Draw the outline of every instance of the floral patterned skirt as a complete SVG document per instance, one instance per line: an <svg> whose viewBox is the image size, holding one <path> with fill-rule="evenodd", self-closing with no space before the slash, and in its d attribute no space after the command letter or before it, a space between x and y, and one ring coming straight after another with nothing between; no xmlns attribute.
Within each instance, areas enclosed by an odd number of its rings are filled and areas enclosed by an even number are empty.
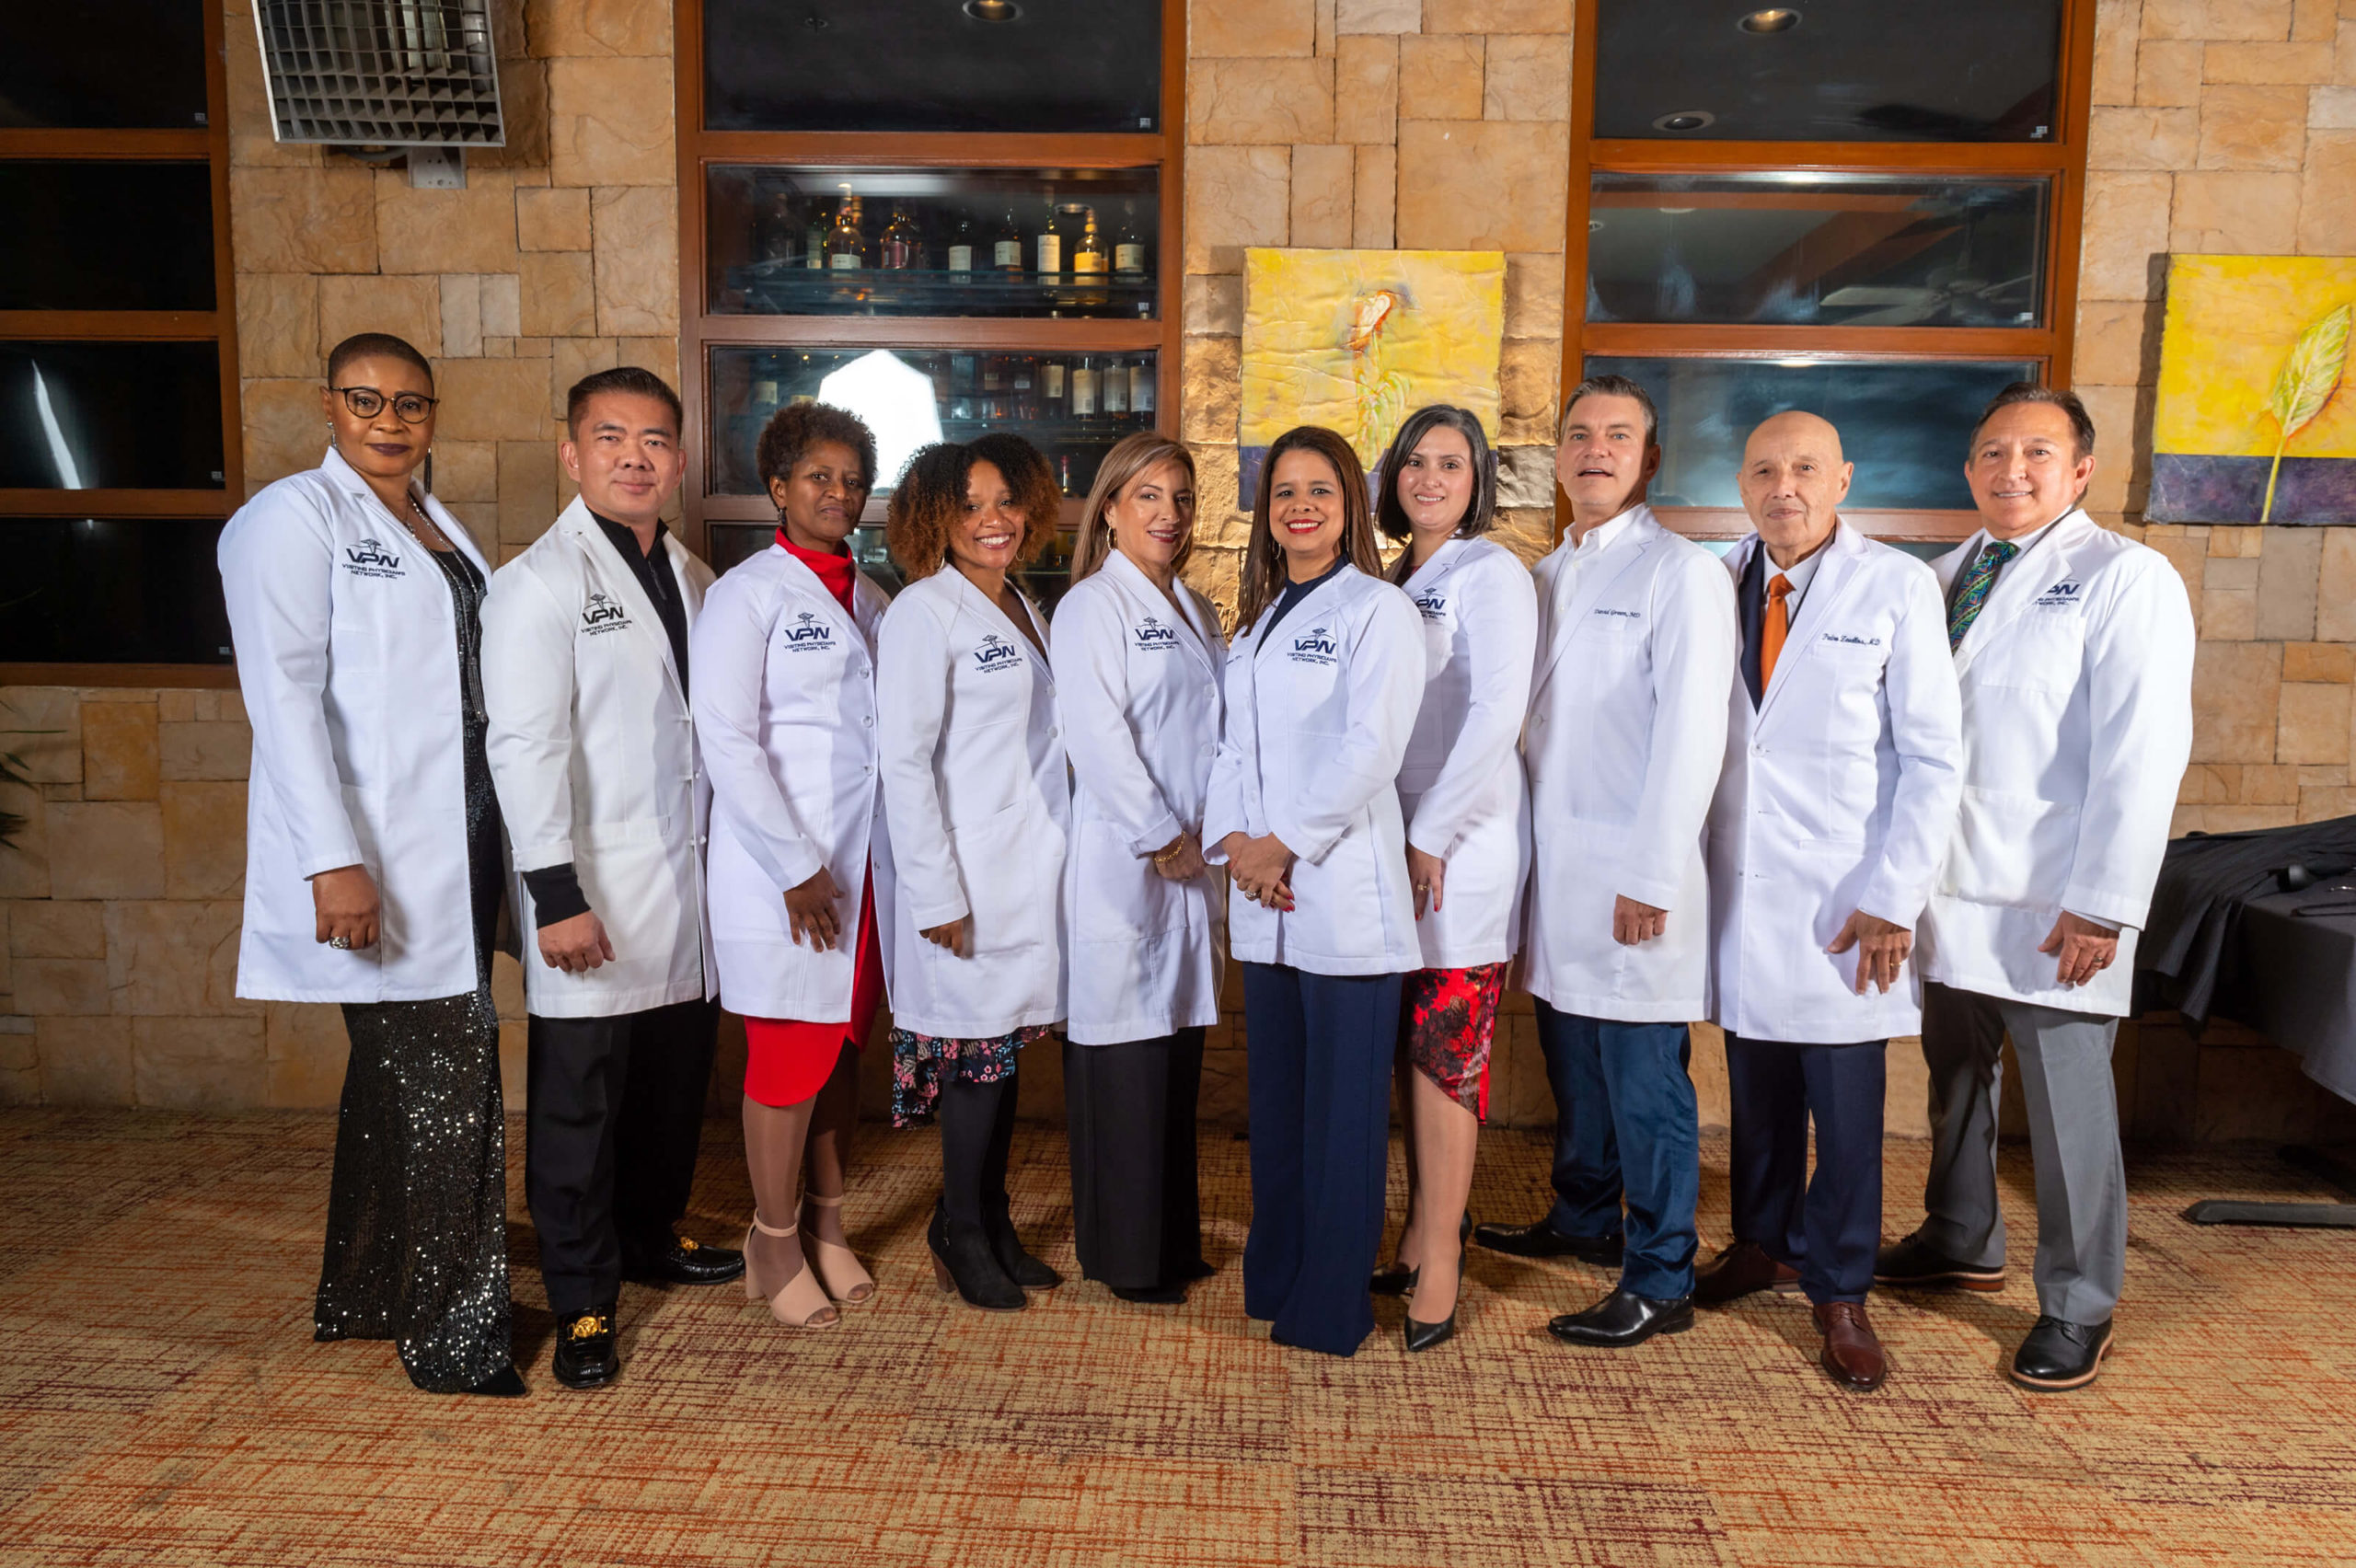
<svg viewBox="0 0 2356 1568"><path fill-rule="evenodd" d="M1454 1101L1485 1122L1493 1035L1508 964L1501 963L1470 968L1417 970L1405 976L1401 1012L1401 1047L1413 1066Z"/></svg>
<svg viewBox="0 0 2356 1568"><path fill-rule="evenodd" d="M895 1028L890 1037L893 1057L892 1124L898 1129L929 1121L936 1108L942 1081L986 1083L1000 1081L1015 1075L1021 1048L1050 1036L1049 1026L1027 1026L1002 1037L985 1039L931 1037Z"/></svg>

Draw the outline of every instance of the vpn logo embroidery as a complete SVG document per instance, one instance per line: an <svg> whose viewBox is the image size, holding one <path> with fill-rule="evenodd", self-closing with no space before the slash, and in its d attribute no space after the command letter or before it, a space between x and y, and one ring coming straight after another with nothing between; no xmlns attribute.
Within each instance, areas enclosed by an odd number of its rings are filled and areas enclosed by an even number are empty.
<svg viewBox="0 0 2356 1568"><path fill-rule="evenodd" d="M1133 629L1133 636L1139 650L1146 651L1167 651L1176 646L1177 634L1174 628L1160 622L1156 617L1148 614Z"/></svg>
<svg viewBox="0 0 2356 1568"><path fill-rule="evenodd" d="M395 579L405 575L401 568L399 556L390 551L375 538L364 538L358 545L344 548L347 559L345 570L353 575L366 578Z"/></svg>
<svg viewBox="0 0 2356 1568"><path fill-rule="evenodd" d="M2076 607L2083 604L2083 583L2075 578L2065 578L2050 586L2033 601L2033 605L2043 607Z"/></svg>
<svg viewBox="0 0 2356 1568"><path fill-rule="evenodd" d="M598 635L625 628L630 624L625 607L604 593L593 591L589 594L582 614L582 625L584 635Z"/></svg>
<svg viewBox="0 0 2356 1568"><path fill-rule="evenodd" d="M993 633L984 635L981 646L975 650L974 658L976 669L984 673L1018 667L1022 658L1020 649Z"/></svg>
<svg viewBox="0 0 2356 1568"><path fill-rule="evenodd" d="M1448 603L1445 594L1427 589L1414 596L1414 602L1426 619L1437 621L1445 618Z"/></svg>
<svg viewBox="0 0 2356 1568"><path fill-rule="evenodd" d="M1326 627L1320 626L1294 639L1289 658L1295 662L1322 664L1335 663L1338 646L1337 640Z"/></svg>
<svg viewBox="0 0 2356 1568"><path fill-rule="evenodd" d="M781 635L790 651L828 651L833 647L832 629L829 624L809 610L798 613L794 623L784 628Z"/></svg>

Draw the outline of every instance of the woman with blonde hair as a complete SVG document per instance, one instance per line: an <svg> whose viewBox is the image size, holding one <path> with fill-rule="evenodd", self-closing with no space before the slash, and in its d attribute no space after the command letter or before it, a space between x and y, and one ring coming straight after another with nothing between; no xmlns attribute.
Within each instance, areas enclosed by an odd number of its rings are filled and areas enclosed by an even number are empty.
<svg viewBox="0 0 2356 1568"><path fill-rule="evenodd" d="M884 616L878 635L879 767L894 872L884 950L894 1019L893 1122L901 1127L939 1113L943 1190L928 1231L939 1283L979 1309L1023 1309L1025 1288L1051 1288L1061 1276L1024 1250L1012 1228L1006 1180L1013 1132L1019 1053L1064 1017L1063 865L1068 821L1068 768L1057 722L1045 619L1009 574L1045 551L1057 522L1060 494L1044 456L1020 437L992 433L967 444L936 444L918 450L902 475L887 513L886 546L907 583Z"/></svg>
<svg viewBox="0 0 2356 1568"><path fill-rule="evenodd" d="M1179 579L1194 546L1195 468L1185 446L1162 435L1138 432L1109 451L1084 508L1069 591L1057 606L1053 660L1059 714L1076 782L1064 885L1072 934L1068 1035L1063 1054L1076 1244L1081 1271L1126 1301L1183 1303L1188 1282L1210 1273L1200 1253L1195 1121L1205 1030L1218 1016L1219 961L1215 930L1224 913L1224 884L1205 864L1199 837L1219 727L1222 640L1212 605Z"/></svg>
<svg viewBox="0 0 2356 1568"><path fill-rule="evenodd" d="M1425 645L1414 604L1380 573L1364 469L1345 440L1322 427L1297 427L1271 444L1261 475L1224 686L1227 708L1203 836L1247 901L1230 911L1230 950L1245 970L1253 1216L1244 1258L1245 1309L1281 1343L1347 1356L1373 1328L1369 1280L1381 1236L1388 1146L1388 1088L1403 974L1421 966L1396 780L1425 686Z"/></svg>

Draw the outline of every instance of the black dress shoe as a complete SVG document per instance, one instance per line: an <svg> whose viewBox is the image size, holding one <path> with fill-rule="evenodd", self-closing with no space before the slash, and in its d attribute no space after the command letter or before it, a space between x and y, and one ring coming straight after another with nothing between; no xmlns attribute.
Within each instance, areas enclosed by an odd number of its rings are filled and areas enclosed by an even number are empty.
<svg viewBox="0 0 2356 1568"><path fill-rule="evenodd" d="M1184 1304L1187 1299L1187 1292L1182 1284L1148 1287L1107 1286L1112 1295L1122 1301L1139 1304L1166 1305Z"/></svg>
<svg viewBox="0 0 2356 1568"><path fill-rule="evenodd" d="M560 1324L550 1369L559 1382L571 1389L588 1389L608 1386L618 1373L613 1309L609 1308L576 1315Z"/></svg>
<svg viewBox="0 0 2356 1568"><path fill-rule="evenodd" d="M1623 1261L1623 1243L1622 1237L1575 1237L1556 1229L1549 1216L1527 1225L1481 1224L1471 1232L1473 1240L1485 1248L1516 1256L1542 1258L1570 1256L1600 1267L1618 1268Z"/></svg>
<svg viewBox="0 0 2356 1568"><path fill-rule="evenodd" d="M2056 1391L2078 1389L2094 1381L2112 1341L2112 1325L2108 1319L2098 1324L2080 1324L2042 1314L2015 1353L2010 1366L2010 1375L2017 1384L2038 1390Z"/></svg>
<svg viewBox="0 0 2356 1568"><path fill-rule="evenodd" d="M1430 1323L1418 1321L1410 1315L1404 1320L1404 1345L1408 1353L1418 1353L1431 1349L1453 1338L1457 1329L1457 1313L1453 1310L1445 1320Z"/></svg>
<svg viewBox="0 0 2356 1568"><path fill-rule="evenodd" d="M743 1253L736 1250L701 1244L688 1238L676 1238L668 1251L627 1271L627 1277L636 1282L698 1286L720 1284L743 1277L745 1266Z"/></svg>
<svg viewBox="0 0 2356 1568"><path fill-rule="evenodd" d="M1616 1289L1585 1311L1555 1317L1548 1324L1548 1332L1569 1343L1618 1349L1634 1345L1657 1334L1680 1333L1693 1327L1694 1314L1692 1296L1665 1300L1644 1297L1623 1289Z"/></svg>
<svg viewBox="0 0 2356 1568"><path fill-rule="evenodd" d="M1960 1262L1929 1247L1919 1229L1899 1241L1877 1250L1873 1283L1885 1287L1927 1289L1959 1288L1981 1292L2001 1291L2005 1280L2002 1263L1992 1268Z"/></svg>
<svg viewBox="0 0 2356 1568"><path fill-rule="evenodd" d="M491 1377L463 1391L469 1395L505 1398L523 1397L529 1391L515 1369L511 1364Z"/></svg>

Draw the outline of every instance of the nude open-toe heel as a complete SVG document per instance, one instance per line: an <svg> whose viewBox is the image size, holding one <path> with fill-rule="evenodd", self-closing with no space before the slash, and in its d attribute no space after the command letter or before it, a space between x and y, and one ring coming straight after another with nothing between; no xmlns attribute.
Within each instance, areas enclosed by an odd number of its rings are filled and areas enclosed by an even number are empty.
<svg viewBox="0 0 2356 1568"><path fill-rule="evenodd" d="M841 1320L815 1276L816 1272L811 1259L804 1257L804 1266L780 1286L760 1279L754 1263L751 1234L747 1233L745 1286L748 1299L767 1298L772 1317L785 1326L802 1329L821 1329L834 1326ZM780 1239L798 1234L798 1225L779 1229L761 1223L756 1213L750 1230Z"/></svg>
<svg viewBox="0 0 2356 1568"><path fill-rule="evenodd" d="M804 1251L826 1295L837 1303L859 1304L874 1295L875 1282L849 1247L812 1234L804 1236ZM805 1192L804 1202L825 1208L840 1209L844 1201L840 1195L830 1197Z"/></svg>

